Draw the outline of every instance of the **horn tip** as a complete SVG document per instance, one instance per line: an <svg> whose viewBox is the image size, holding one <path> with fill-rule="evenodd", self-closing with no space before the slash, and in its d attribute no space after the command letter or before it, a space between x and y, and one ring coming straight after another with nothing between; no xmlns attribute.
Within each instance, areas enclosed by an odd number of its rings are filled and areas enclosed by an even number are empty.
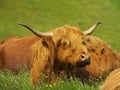
<svg viewBox="0 0 120 90"><path fill-rule="evenodd" d="M101 22L98 22L96 23L97 25L102 24Z"/></svg>
<svg viewBox="0 0 120 90"><path fill-rule="evenodd" d="M23 24L20 22L16 22L16 24L21 25Z"/></svg>

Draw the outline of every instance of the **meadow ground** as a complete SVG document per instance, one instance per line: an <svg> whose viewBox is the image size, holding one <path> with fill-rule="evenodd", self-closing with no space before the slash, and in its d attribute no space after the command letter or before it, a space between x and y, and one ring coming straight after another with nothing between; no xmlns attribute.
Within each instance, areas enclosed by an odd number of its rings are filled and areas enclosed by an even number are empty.
<svg viewBox="0 0 120 90"><path fill-rule="evenodd" d="M6 37L14 36L18 36L20 37L25 36L32 35L32 33L23 28L19 27L21 26L16 25L16 22L22 22L27 24L41 31L45 32L54 28L62 26L66 24L68 25L72 25L80 27L83 31L89 28L90 26L99 21L103 23L96 30L92 35L98 37L102 39L110 45L115 51L120 52L120 38L119 40L120 34L120 0L69 0L71 1L65 0L28 0L20 0L22 1L14 0L0 0L0 40L1 40ZM14 75L9 72L5 73L3 72L1 73L0 74L0 90L30 90L29 77L30 76L29 72L22 73L18 75ZM97 83L93 85L82 84L82 83L77 80L60 80L62 81L53 86L49 85L43 85L40 89L46 90L46 89L51 90L79 90L98 90L98 88L101 83Z"/></svg>
<svg viewBox="0 0 120 90"><path fill-rule="evenodd" d="M32 89L30 87L30 73L27 71L23 73L23 71L17 75L12 75L14 74L9 71L6 72L0 72L0 90L28 90ZM97 83L99 82L97 82L93 84L90 85L89 83L85 83L83 84L80 80L76 79L74 79L71 77L70 79L64 78L63 78L57 82L56 82L52 84L46 84L42 82L42 84L34 89L37 90L98 90L99 87L102 82Z"/></svg>

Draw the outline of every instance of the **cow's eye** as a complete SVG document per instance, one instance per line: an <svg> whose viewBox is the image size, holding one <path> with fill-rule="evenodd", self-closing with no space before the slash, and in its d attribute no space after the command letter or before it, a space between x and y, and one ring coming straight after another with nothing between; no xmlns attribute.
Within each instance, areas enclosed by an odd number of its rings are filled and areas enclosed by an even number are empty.
<svg viewBox="0 0 120 90"><path fill-rule="evenodd" d="M67 42L63 42L63 46L67 46Z"/></svg>
<svg viewBox="0 0 120 90"><path fill-rule="evenodd" d="M63 41L62 44L64 47L68 47L72 44L68 41Z"/></svg>
<svg viewBox="0 0 120 90"><path fill-rule="evenodd" d="M63 47L65 48L69 47L69 43L65 42L63 42Z"/></svg>
<svg viewBox="0 0 120 90"><path fill-rule="evenodd" d="M81 43L84 45L86 45L86 42L84 41Z"/></svg>

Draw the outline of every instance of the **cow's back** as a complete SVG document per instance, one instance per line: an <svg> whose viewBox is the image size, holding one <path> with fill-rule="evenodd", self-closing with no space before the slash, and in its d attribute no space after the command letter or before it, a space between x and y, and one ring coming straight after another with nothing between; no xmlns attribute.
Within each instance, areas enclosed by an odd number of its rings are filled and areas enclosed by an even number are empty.
<svg viewBox="0 0 120 90"><path fill-rule="evenodd" d="M17 37L8 37L0 41L0 45L3 44L7 43L12 40L19 38Z"/></svg>
<svg viewBox="0 0 120 90"><path fill-rule="evenodd" d="M31 48L30 48L38 39L39 41L39 38L35 36L28 36L30 37L17 38L13 38L5 40L3 44L2 42L3 48L3 49L1 53L2 53L2 64L3 68L5 68L9 69L13 71L17 71L20 67L22 67L26 65L29 69L30 66L31 56L32 51L31 53Z"/></svg>
<svg viewBox="0 0 120 90"><path fill-rule="evenodd" d="M91 64L87 66L86 67L86 68L93 76L98 77L102 77L100 76L104 75L110 71L113 67L112 68L113 62L114 61L116 61L116 56L115 56L113 51L112 50L105 42L98 38L90 36L90 39L88 41L88 48L90 53L91 59Z"/></svg>

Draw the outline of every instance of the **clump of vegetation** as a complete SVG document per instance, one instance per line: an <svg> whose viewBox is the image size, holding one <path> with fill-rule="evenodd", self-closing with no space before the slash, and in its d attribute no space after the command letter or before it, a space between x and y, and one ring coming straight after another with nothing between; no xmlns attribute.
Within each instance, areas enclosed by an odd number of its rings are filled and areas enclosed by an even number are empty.
<svg viewBox="0 0 120 90"><path fill-rule="evenodd" d="M0 90L29 90L31 89L30 84L30 72L28 71L22 72L16 75L9 71L1 71L0 74ZM38 90L98 90L98 88L100 84L101 83L95 83L91 85L87 83L82 83L79 79L71 77L69 79L65 78L63 78L58 81L53 83L54 84L42 83L42 85L36 87L35 89Z"/></svg>

